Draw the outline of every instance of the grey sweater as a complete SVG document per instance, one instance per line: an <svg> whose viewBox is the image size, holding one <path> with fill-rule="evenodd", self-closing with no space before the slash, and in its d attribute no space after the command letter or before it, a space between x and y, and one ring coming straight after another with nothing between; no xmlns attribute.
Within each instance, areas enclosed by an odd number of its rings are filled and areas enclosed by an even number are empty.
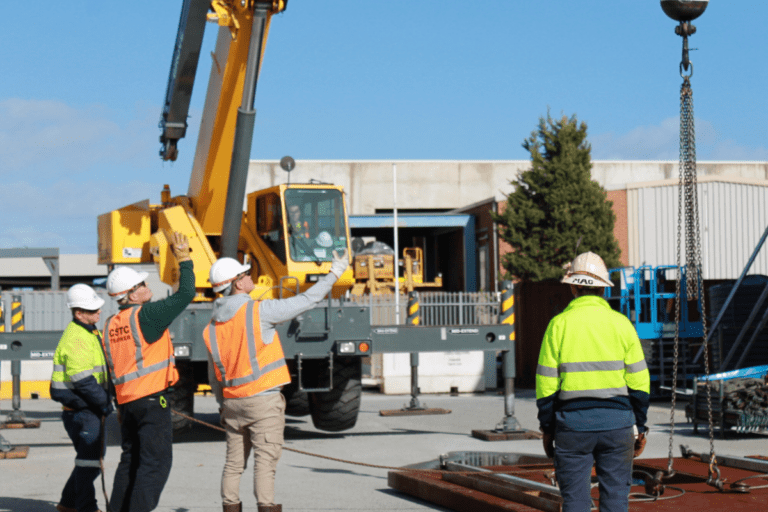
<svg viewBox="0 0 768 512"><path fill-rule="evenodd" d="M313 308L327 296L337 279L336 275L330 272L305 292L293 297L282 299L263 300L259 304L259 312L261 332L261 337L265 344L273 343L276 326L281 323L292 319ZM221 297L215 300L212 316L212 321L219 322L225 322L231 319L243 305L254 300L248 294L242 293L234 295ZM208 357L208 372L209 382L220 406L224 403L220 384L216 378L213 361L209 352ZM275 388L262 393L275 393L280 391Z"/></svg>

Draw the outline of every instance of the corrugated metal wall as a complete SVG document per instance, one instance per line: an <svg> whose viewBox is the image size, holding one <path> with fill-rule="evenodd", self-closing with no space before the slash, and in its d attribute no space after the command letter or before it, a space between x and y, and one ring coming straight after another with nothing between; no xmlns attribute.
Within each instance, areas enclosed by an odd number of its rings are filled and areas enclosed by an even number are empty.
<svg viewBox="0 0 768 512"><path fill-rule="evenodd" d="M20 296L23 312L24 331L42 331L63 330L72 319L72 314L66 303L67 292L63 291L8 291L1 294L3 309L5 313L5 320L6 332L12 332L11 319L13 296ZM104 322L108 317L117 312L117 303L110 298L105 289L96 289L97 293L105 302L101 310L100 320L97 327L102 330Z"/></svg>
<svg viewBox="0 0 768 512"><path fill-rule="evenodd" d="M768 185L717 181L698 182L699 220L700 225L703 273L704 279L737 279L768 225ZM628 202L629 262L630 266L675 264L677 260L678 184L666 183L628 190ZM749 274L768 274L768 248L763 247L750 270ZM685 258L684 240L681 249L681 260Z"/></svg>

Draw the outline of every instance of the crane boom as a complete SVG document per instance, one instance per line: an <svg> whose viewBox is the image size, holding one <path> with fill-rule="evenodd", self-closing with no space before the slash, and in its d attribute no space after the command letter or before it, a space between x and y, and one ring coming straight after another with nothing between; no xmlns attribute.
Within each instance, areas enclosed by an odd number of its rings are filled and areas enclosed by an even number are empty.
<svg viewBox="0 0 768 512"><path fill-rule="evenodd" d="M203 39L207 12L210 6L210 0L184 0L178 28L176 41L170 69L165 101L160 124L161 132L160 141L162 145L160 155L163 160L175 161L178 154L177 143L186 133L188 112Z"/></svg>

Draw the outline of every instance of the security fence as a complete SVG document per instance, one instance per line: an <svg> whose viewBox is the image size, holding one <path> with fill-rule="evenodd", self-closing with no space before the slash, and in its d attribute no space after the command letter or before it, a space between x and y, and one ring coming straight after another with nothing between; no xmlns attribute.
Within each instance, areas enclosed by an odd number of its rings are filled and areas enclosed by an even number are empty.
<svg viewBox="0 0 768 512"><path fill-rule="evenodd" d="M499 322L500 304L500 295L496 292L423 292L417 294L419 305L420 325L431 326L454 325L491 325ZM393 325L397 323L395 295L364 295L347 298L348 302L370 307L371 325ZM400 324L406 323L407 316L408 296L401 294L399 298Z"/></svg>
<svg viewBox="0 0 768 512"><path fill-rule="evenodd" d="M18 330L33 331L50 331L63 330L72 319L72 312L67 306L67 293L63 291L3 291L0 295L0 304L2 308L5 332L10 332ZM117 312L117 306L104 289L98 287L95 292L106 301L101 310L101 317L97 327L102 328L106 318Z"/></svg>
<svg viewBox="0 0 768 512"><path fill-rule="evenodd" d="M500 295L496 292L424 292L416 294L419 300L419 324L427 326L458 325L487 325L499 323ZM21 308L21 318L25 331L63 330L72 319L71 311L66 307L66 291L5 291L0 294L0 299L7 333L15 330L13 321L19 319L18 313L14 316L12 312ZM394 295L366 295L349 297L344 301L370 307L371 325L393 325L397 323ZM105 319L117 312L117 305L107 294L105 290L97 288L97 294L105 300L98 327L102 328ZM404 325L408 316L408 295L401 295L399 300L400 316L400 323Z"/></svg>

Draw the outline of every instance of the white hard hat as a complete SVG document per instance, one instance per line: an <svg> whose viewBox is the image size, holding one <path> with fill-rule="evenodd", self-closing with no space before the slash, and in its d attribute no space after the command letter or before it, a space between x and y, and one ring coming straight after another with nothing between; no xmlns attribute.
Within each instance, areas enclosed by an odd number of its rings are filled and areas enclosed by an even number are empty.
<svg viewBox="0 0 768 512"><path fill-rule="evenodd" d="M99 310L103 305L105 301L90 287L84 284L76 284L67 291L67 308L79 308L84 310L93 311Z"/></svg>
<svg viewBox="0 0 768 512"><path fill-rule="evenodd" d="M570 264L566 264L566 276L560 281L563 283L589 287L612 287L607 267L601 257L594 253L590 252L579 254Z"/></svg>
<svg viewBox="0 0 768 512"><path fill-rule="evenodd" d="M213 292L220 292L227 288L232 281L239 275L251 269L251 265L244 265L235 259L228 257L224 257L219 259L211 266L209 274L209 280L212 286Z"/></svg>
<svg viewBox="0 0 768 512"><path fill-rule="evenodd" d="M145 281L148 276L148 272L138 272L132 268L123 266L118 266L108 275L107 282L107 288L108 294L116 300L120 300L124 298L132 288Z"/></svg>
<svg viewBox="0 0 768 512"><path fill-rule="evenodd" d="M326 231L321 231L318 235L315 240L318 245L325 248L329 248L333 246L333 240L330 234Z"/></svg>

